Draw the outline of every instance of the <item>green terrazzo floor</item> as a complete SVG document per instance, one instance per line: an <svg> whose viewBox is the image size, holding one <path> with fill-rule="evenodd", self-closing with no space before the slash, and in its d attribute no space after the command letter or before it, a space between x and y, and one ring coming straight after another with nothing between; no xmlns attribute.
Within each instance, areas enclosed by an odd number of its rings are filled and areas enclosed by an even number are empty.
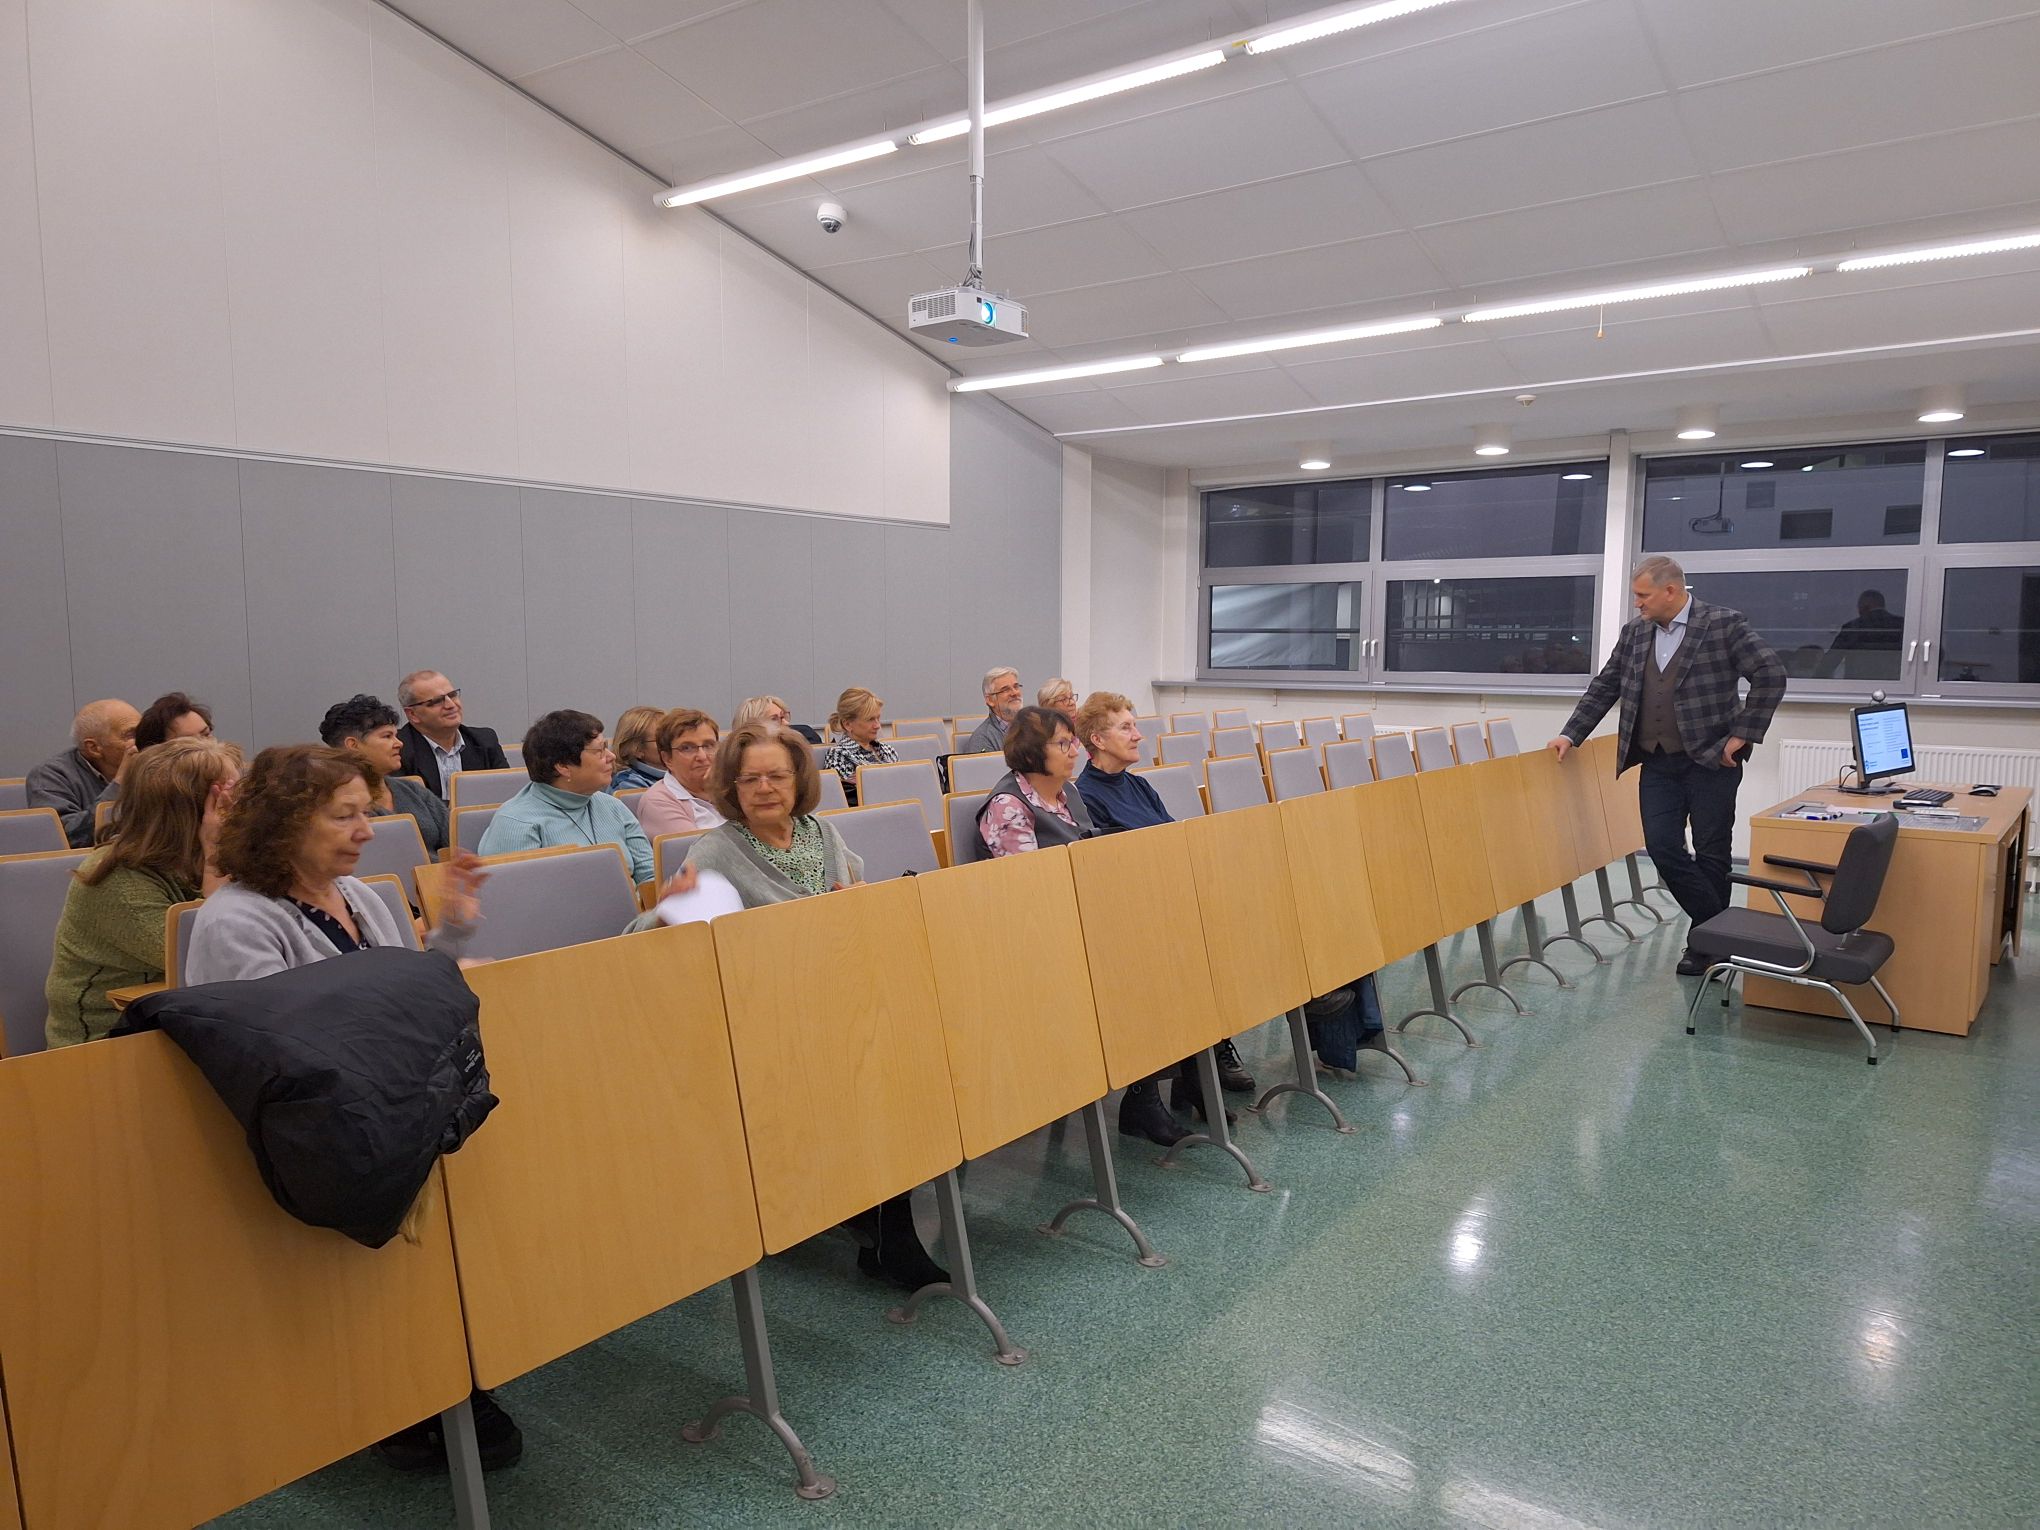
<svg viewBox="0 0 2040 1530"><path fill-rule="evenodd" d="M727 1287L670 1308L500 1390L528 1440L523 1464L487 1479L498 1530L595 1526L1445 1526L1497 1530L1664 1526L2031 1526L2040 1523L2040 955L2002 965L1971 1037L1881 1033L1879 1068L1844 1025L1705 1005L1699 1036L1685 1036L1675 934L1663 928L1590 969L1576 949L1555 956L1579 987L1520 976L1528 1018L1477 992L1463 1009L1483 1046L1468 1051L1442 1023L1404 1044L1428 1086L1411 1089L1391 1070L1328 1086L1359 1130L1336 1137L1316 1106L1291 1096L1237 1131L1274 1190L1260 1195L1209 1149L1165 1170L1151 1148L1115 1139L1124 1201L1170 1262L1146 1271L1111 1224L1081 1215L1060 1241L1033 1228L1089 1184L1081 1131L1043 1132L969 1167L965 1197L982 1289L1030 1360L1012 1371L993 1363L984 1329L955 1304L936 1303L914 1328L887 1325L888 1293L854 1276L850 1243L826 1238L765 1264L763 1286L786 1414L841 1491L826 1502L798 1502L785 1455L758 1424L738 1417L712 1445L682 1444L678 1426L743 1379ZM233 1527L450 1526L447 1485L395 1476L364 1454L220 1520ZM1266 1083L1288 1066L1282 1027L1243 1037L1242 1054ZM1384 976L1391 1017L1420 1005L1420 962ZM1470 940L1445 951L1454 983L1474 974Z"/></svg>

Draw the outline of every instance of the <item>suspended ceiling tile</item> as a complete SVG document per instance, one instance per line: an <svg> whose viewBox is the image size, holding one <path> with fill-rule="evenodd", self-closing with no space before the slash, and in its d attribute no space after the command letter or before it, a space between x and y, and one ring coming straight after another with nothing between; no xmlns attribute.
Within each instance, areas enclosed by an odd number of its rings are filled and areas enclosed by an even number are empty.
<svg viewBox="0 0 2040 1530"><path fill-rule="evenodd" d="M1926 341L2040 327L2040 270L2030 269L1997 275L1944 280L1895 289L1855 291L1839 286L1815 299L1764 304L1761 318L1780 346L1791 353Z"/></svg>
<svg viewBox="0 0 2040 1530"><path fill-rule="evenodd" d="M772 158L770 151L745 130L733 125L724 125L654 146L641 156L641 162L672 185L683 185L751 169ZM728 213L729 207L718 203L717 213Z"/></svg>
<svg viewBox="0 0 2040 1530"><path fill-rule="evenodd" d="M1142 421L1155 422L1312 407L1317 401L1279 369L1222 376L1197 376L1195 366L1167 368L1104 380L1108 391Z"/></svg>
<svg viewBox="0 0 2040 1530"><path fill-rule="evenodd" d="M1354 322L1365 322L1378 308L1395 300L1436 294L1447 285L1416 239L1406 234L1393 234L1193 269L1185 274L1231 317L1245 321L1321 308L1348 310ZM1429 305L1410 303L1416 312Z"/></svg>
<svg viewBox="0 0 2040 1530"><path fill-rule="evenodd" d="M1691 256L1697 269L1726 243L1704 182L1694 179L1424 227L1417 235L1444 277L1463 289L1519 288L1532 278L1626 262Z"/></svg>
<svg viewBox="0 0 2040 1530"><path fill-rule="evenodd" d="M746 119L744 126L779 154L794 158L819 153L847 144L895 136L924 121L953 113L964 89L962 74L946 63L856 89L846 89L825 99ZM882 179L913 173L934 161L936 145L925 150L904 145L898 153L845 168L846 175L859 179Z"/></svg>
<svg viewBox="0 0 2040 1530"><path fill-rule="evenodd" d="M511 79L611 46L615 40L567 0L493 0L484 13L469 0L401 0L392 7L498 74Z"/></svg>
<svg viewBox="0 0 2040 1530"><path fill-rule="evenodd" d="M645 158L665 144L729 127L728 120L643 57L623 47L615 47L531 74L520 83L542 102L591 134L633 158Z"/></svg>
<svg viewBox="0 0 2040 1530"><path fill-rule="evenodd" d="M1773 350L1771 338L1752 310L1744 309L1670 317L1633 317L1611 309L1598 336L1595 315L1578 316L1574 327L1537 334L1500 336L1492 342L1526 382L1694 366L1768 357Z"/></svg>
<svg viewBox="0 0 2040 1530"><path fill-rule="evenodd" d="M1401 226L1357 166L1343 164L1137 208L1122 215L1125 222L1180 269L1290 250L1302 243L1323 244L1390 232Z"/></svg>
<svg viewBox="0 0 2040 1530"><path fill-rule="evenodd" d="M1670 102L1660 98L1497 131L1370 160L1365 168L1389 204L1414 224L1430 224L1689 178L1699 170Z"/></svg>
<svg viewBox="0 0 2040 1530"><path fill-rule="evenodd" d="M1749 74L2009 16L2031 14L2030 0L1939 0L1931 5L1909 0L1723 0L1633 0L1658 43L1665 70L1675 86L1687 86Z"/></svg>
<svg viewBox="0 0 2040 1530"><path fill-rule="evenodd" d="M1333 361L1316 360L1296 352L1285 366L1298 383L1320 404L1349 403L1372 399L1402 398L1491 387L1512 387L1520 383L1520 375L1497 349L1484 341L1463 341Z"/></svg>
<svg viewBox="0 0 2040 1530"><path fill-rule="evenodd" d="M1224 315L1183 277L1173 273L1163 276L1087 287L1051 295L1029 303L1028 328L1045 345L1055 347L1139 336L1140 343L1119 348L1127 351L1166 348L1174 337L1194 327L1214 323Z"/></svg>
<svg viewBox="0 0 2040 1530"><path fill-rule="evenodd" d="M696 20L714 11L727 8L732 0L572 0L575 6L620 41L631 41Z"/></svg>

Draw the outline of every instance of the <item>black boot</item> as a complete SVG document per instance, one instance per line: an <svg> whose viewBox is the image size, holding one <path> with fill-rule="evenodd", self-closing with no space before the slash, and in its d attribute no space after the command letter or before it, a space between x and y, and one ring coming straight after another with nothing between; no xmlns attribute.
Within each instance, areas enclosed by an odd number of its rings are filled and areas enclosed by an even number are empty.
<svg viewBox="0 0 2040 1530"><path fill-rule="evenodd" d="M497 1470L516 1464L521 1457L523 1445L521 1430L489 1393L475 1388L470 1397L481 1464L485 1470ZM374 1449L390 1467L403 1471L445 1471L448 1463L440 1418L435 1416L379 1441Z"/></svg>
<svg viewBox="0 0 2040 1530"><path fill-rule="evenodd" d="M1176 1121L1161 1100L1158 1075L1132 1084L1123 1095L1118 1114L1118 1130L1123 1136L1142 1137L1164 1147L1172 1146L1191 1133Z"/></svg>
<svg viewBox="0 0 2040 1530"><path fill-rule="evenodd" d="M1227 1092L1240 1093L1252 1093L1256 1087L1256 1082L1251 1074L1244 1068L1234 1042L1228 1039L1218 1043L1214 1050L1221 1087Z"/></svg>
<svg viewBox="0 0 2040 1530"><path fill-rule="evenodd" d="M903 1194L884 1201L878 1210L879 1234L875 1248L859 1249L858 1264L861 1271L911 1292L931 1284L950 1282L948 1273L936 1265L920 1241L912 1216L910 1194Z"/></svg>
<svg viewBox="0 0 2040 1530"><path fill-rule="evenodd" d="M1202 1087L1197 1068L1197 1061L1194 1057L1179 1064L1176 1079L1172 1087L1172 1103L1175 1109L1193 1112L1199 1119L1208 1121ZM1228 1128L1237 1124L1237 1113L1225 1106L1224 1111Z"/></svg>

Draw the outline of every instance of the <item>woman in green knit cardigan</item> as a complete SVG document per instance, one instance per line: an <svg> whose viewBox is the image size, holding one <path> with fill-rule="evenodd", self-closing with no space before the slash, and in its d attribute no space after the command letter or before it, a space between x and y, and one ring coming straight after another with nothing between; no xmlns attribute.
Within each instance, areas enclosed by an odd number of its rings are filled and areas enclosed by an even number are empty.
<svg viewBox="0 0 2040 1530"><path fill-rule="evenodd" d="M121 776L121 791L104 845L81 865L69 890L55 938L53 962L47 982L46 1046L53 1048L103 1038L120 1017L107 995L113 989L164 981L166 913L174 904L205 896L224 880L210 864L220 822L239 778L243 759L236 746L207 737L170 740L131 758Z"/></svg>

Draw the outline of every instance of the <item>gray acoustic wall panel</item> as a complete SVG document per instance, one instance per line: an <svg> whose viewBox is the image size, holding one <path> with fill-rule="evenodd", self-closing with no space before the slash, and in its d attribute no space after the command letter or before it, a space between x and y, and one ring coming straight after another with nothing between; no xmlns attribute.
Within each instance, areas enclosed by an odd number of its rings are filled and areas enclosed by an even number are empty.
<svg viewBox="0 0 2040 1530"><path fill-rule="evenodd" d="M978 704L983 672L997 663L1017 666L1030 704L1039 685L1061 666L1061 448L1053 438L998 403L965 395L952 402L950 571L952 603L949 699L955 709Z"/></svg>
<svg viewBox="0 0 2040 1530"><path fill-rule="evenodd" d="M221 735L251 747L310 739L326 706L364 690L395 704L398 678L414 668L439 668L463 690L467 717L515 742L539 710L572 705L613 722L626 704L697 705L726 720L745 695L782 694L802 721L821 723L844 687L876 689L893 717L976 711L977 678L992 661L1017 663L1030 691L1060 666L1060 448L995 401L957 399L951 414L952 520L947 528L872 522L157 449L0 436L0 642L0 774L17 774L64 745L75 707L102 694L144 703L168 689L185 689L212 705Z"/></svg>
<svg viewBox="0 0 2040 1530"><path fill-rule="evenodd" d="M246 460L239 465L252 696L252 735L227 735L265 740L312 739L326 708L363 690L394 704L398 667L397 607L390 479L386 474Z"/></svg>
<svg viewBox="0 0 2040 1530"><path fill-rule="evenodd" d="M142 706L169 690L184 690L209 704L220 736L243 741L252 737L249 647L237 462L226 457L66 442L57 446L73 690L79 701L117 695Z"/></svg>
<svg viewBox="0 0 2040 1530"><path fill-rule="evenodd" d="M0 776L21 776L39 760L69 744L64 731L75 708L72 685L56 443L46 440L0 436L0 718L8 721L0 738ZM30 720L42 727L40 736L27 731Z"/></svg>
<svg viewBox="0 0 2040 1530"><path fill-rule="evenodd" d="M465 720L497 730L507 743L521 738L532 716L527 685L525 583L519 491L509 486L390 474L395 529L398 651L396 670L378 683L388 687L391 704L400 676L423 667L440 670L462 689Z"/></svg>
<svg viewBox="0 0 2040 1530"><path fill-rule="evenodd" d="M526 488L521 491L528 712L533 716L568 707L595 714L612 730L618 714L638 699L630 500L623 497Z"/></svg>
<svg viewBox="0 0 2040 1530"><path fill-rule="evenodd" d="M637 500L633 504L633 570L639 693L651 704L696 707L726 722L738 701L731 682L732 594L729 582L729 518L735 513L724 508Z"/></svg>

